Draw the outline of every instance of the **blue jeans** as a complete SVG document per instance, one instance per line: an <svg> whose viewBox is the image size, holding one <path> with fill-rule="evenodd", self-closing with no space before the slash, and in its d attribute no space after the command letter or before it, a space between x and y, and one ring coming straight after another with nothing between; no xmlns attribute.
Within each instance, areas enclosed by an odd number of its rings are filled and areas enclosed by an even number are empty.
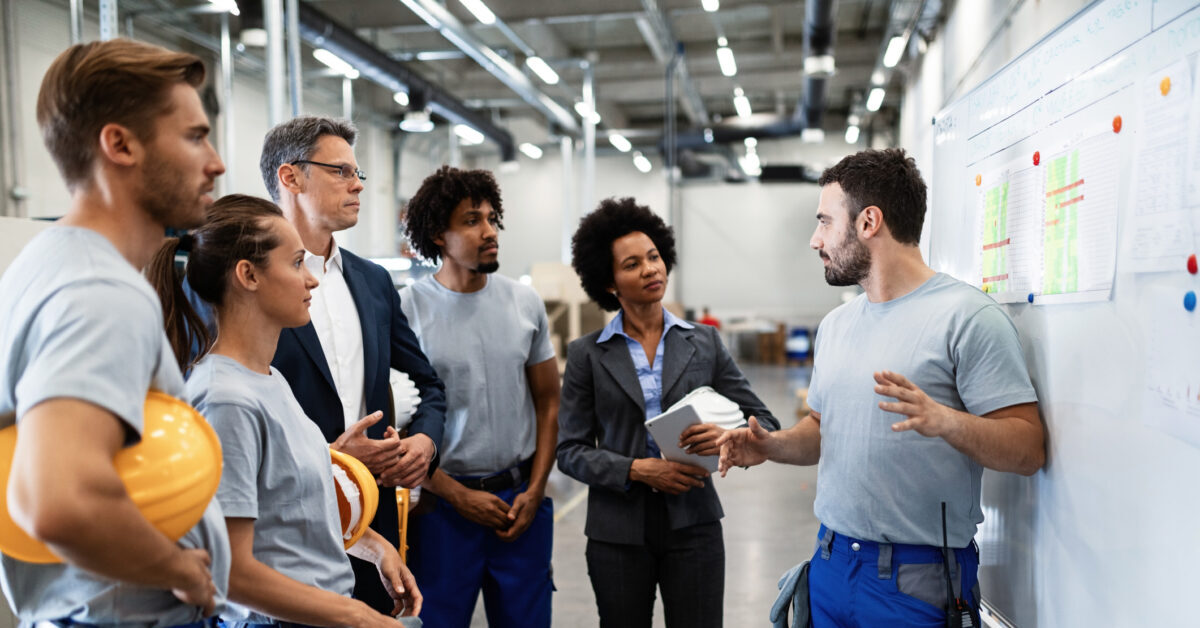
<svg viewBox="0 0 1200 628"><path fill-rule="evenodd" d="M501 540L491 528L474 523L461 516L448 502L439 498L433 511L428 514L410 517L410 544L409 564L424 599L420 616L426 626L441 628L468 628L481 589L490 628L549 628L551 620L551 558L553 531L553 503L548 497L543 499L528 530L511 543ZM527 488L527 483L492 493L511 505L516 495Z"/></svg>
<svg viewBox="0 0 1200 628"><path fill-rule="evenodd" d="M834 533L822 525L809 572L809 593L813 628L849 628L887 626L891 628L944 628L946 619L947 590L942 549L934 546L877 543L853 538ZM977 615L979 606L978 575L978 551L973 543L965 548L951 550L955 560L948 566L955 595L964 599Z"/></svg>

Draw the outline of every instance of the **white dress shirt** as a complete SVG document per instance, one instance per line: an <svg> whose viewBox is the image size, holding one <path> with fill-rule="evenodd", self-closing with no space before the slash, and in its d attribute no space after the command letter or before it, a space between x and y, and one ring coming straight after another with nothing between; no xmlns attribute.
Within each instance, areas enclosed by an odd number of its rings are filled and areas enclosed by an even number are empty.
<svg viewBox="0 0 1200 628"><path fill-rule="evenodd" d="M342 405L345 424L347 428L365 416L364 362L362 330L357 308L346 283L340 250L333 241L331 254L327 262L323 257L306 251L304 263L321 284L312 291L310 311L312 321Z"/></svg>

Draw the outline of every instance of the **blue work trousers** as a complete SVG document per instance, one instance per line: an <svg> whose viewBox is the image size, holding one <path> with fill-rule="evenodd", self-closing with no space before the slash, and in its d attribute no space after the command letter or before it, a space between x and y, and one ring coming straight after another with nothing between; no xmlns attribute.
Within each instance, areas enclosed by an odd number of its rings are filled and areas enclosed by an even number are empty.
<svg viewBox="0 0 1200 628"><path fill-rule="evenodd" d="M428 514L410 517L410 544L409 564L424 599L420 616L425 626L440 628L469 628L477 599L482 589L489 628L549 628L551 622L553 511L552 499L544 498L528 530L511 543L501 540L492 528L477 524L461 516L448 502L439 498L433 511ZM527 483L515 488L492 493L511 505L516 495L526 489Z"/></svg>
<svg viewBox="0 0 1200 628"><path fill-rule="evenodd" d="M885 626L892 628L944 628L946 624L947 587L942 548L920 545L882 544L839 535L822 525L809 571L809 596L813 628L871 628ZM955 595L964 599L978 615L978 551L973 543L965 548L950 550L955 560L948 566Z"/></svg>

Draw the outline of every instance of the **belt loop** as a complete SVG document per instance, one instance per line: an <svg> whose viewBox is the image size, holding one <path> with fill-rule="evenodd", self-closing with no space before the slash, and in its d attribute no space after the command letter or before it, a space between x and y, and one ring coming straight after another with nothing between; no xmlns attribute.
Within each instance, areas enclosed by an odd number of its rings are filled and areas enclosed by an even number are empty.
<svg viewBox="0 0 1200 628"><path fill-rule="evenodd" d="M877 566L879 579L891 579L893 546L889 543L878 543L878 561Z"/></svg>
<svg viewBox="0 0 1200 628"><path fill-rule="evenodd" d="M821 548L821 558L825 560L829 560L831 556L831 547L834 535L833 529L826 527L825 532L820 539L819 543Z"/></svg>

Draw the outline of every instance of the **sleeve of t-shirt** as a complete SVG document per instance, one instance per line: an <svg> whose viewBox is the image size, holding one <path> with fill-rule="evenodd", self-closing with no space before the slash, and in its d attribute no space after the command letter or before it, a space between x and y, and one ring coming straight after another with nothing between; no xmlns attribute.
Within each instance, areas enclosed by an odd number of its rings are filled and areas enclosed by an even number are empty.
<svg viewBox="0 0 1200 628"><path fill-rule="evenodd" d="M530 308L534 314L536 329L531 344L529 356L525 366L532 366L553 358L555 354L550 339L549 323L544 304L534 293Z"/></svg>
<svg viewBox="0 0 1200 628"><path fill-rule="evenodd" d="M1024 359L1017 330L1007 315L998 306L988 305L967 320L953 347L957 389L968 412L980 416L1009 406L1038 401Z"/></svg>
<svg viewBox="0 0 1200 628"><path fill-rule="evenodd" d="M79 281L63 287L46 300L30 326L24 348L25 366L16 384L17 415L22 416L36 405L54 398L70 398L87 402L108 410L140 436L142 430L144 403L153 374L162 355L162 344L165 340L159 306L131 285L113 281Z"/></svg>
<svg viewBox="0 0 1200 628"><path fill-rule="evenodd" d="M197 409L206 417L217 433L221 444L224 467L217 494L217 499L226 517L257 518L259 511L259 499L257 493L257 481L263 458L262 420L257 413L242 405L229 403L213 403Z"/></svg>

